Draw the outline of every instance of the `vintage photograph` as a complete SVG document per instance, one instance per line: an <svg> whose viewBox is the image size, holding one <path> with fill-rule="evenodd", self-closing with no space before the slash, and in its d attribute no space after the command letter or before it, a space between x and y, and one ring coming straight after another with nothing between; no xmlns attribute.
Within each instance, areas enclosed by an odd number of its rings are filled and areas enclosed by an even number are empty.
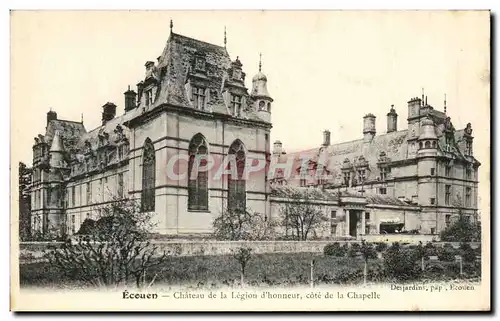
<svg viewBox="0 0 500 321"><path fill-rule="evenodd" d="M490 310L490 11L11 11L11 179L19 184L12 192L11 293L13 310L220 310L484 310ZM71 300L100 290L104 299Z"/></svg>

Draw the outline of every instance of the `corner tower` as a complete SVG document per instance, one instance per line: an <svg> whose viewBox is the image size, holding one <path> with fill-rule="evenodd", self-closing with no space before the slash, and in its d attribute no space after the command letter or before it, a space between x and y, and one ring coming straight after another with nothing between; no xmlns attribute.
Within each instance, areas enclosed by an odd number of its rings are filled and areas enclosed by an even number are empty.
<svg viewBox="0 0 500 321"><path fill-rule="evenodd" d="M267 89L267 79L266 75L262 71L262 65L261 56L260 54L259 68L259 72L253 77L252 82L252 87L251 96L254 102L254 108L261 119L271 124L271 105L273 101Z"/></svg>

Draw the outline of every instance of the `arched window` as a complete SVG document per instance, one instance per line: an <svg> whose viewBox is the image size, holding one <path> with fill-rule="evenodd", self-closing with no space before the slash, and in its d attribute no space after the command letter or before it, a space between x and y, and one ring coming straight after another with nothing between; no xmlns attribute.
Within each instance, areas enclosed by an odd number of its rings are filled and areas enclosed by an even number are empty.
<svg viewBox="0 0 500 321"><path fill-rule="evenodd" d="M425 144L425 148L427 149L431 147L431 145L430 141L426 141Z"/></svg>
<svg viewBox="0 0 500 321"><path fill-rule="evenodd" d="M155 207L155 152L154 145L148 137L145 142L143 147L142 164L142 188L141 201L142 211L146 212L149 211L154 211Z"/></svg>
<svg viewBox="0 0 500 321"><path fill-rule="evenodd" d="M205 170L201 170L206 167L207 163L208 147L205 139L201 134L197 134L192 139L189 145L189 158L188 171L189 175L188 180L188 210L193 210L208 211L208 172ZM198 168L197 173L192 173L193 169ZM193 166L197 164L199 166Z"/></svg>
<svg viewBox="0 0 500 321"><path fill-rule="evenodd" d="M240 140L236 140L230 147L228 153L230 157L235 157L236 161L236 171L237 177L233 177L230 173L228 176L228 210L245 210L246 206L246 184L245 180L243 176L245 165L245 161L246 157L243 144ZM229 167L235 162L229 162ZM231 173L233 173L233 169L229 168Z"/></svg>
<svg viewBox="0 0 500 321"><path fill-rule="evenodd" d="M433 141L432 146L434 148L436 148L436 141Z"/></svg>
<svg viewBox="0 0 500 321"><path fill-rule="evenodd" d="M423 143L421 142L419 142L419 148L422 149L423 147Z"/></svg>

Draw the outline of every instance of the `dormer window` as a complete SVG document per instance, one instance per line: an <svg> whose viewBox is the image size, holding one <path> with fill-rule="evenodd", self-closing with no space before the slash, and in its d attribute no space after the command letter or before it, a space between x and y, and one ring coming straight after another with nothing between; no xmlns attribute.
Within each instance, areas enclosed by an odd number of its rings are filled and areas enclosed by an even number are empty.
<svg viewBox="0 0 500 321"><path fill-rule="evenodd" d="M194 107L201 110L204 110L205 102L205 89L200 87L193 86L192 93L192 98Z"/></svg>
<svg viewBox="0 0 500 321"><path fill-rule="evenodd" d="M205 65L206 63L204 58L202 57L196 57L195 62L195 70L198 71L205 71Z"/></svg>
<svg viewBox="0 0 500 321"><path fill-rule="evenodd" d="M383 182L384 181L387 179L387 174L388 172L386 167L381 167L380 170L380 178Z"/></svg>
<svg viewBox="0 0 500 321"><path fill-rule="evenodd" d="M350 172L347 171L343 173L344 184L345 186L349 186L350 184Z"/></svg>
<svg viewBox="0 0 500 321"><path fill-rule="evenodd" d="M232 78L236 80L240 80L241 78L241 70L237 69L233 69L233 76Z"/></svg>
<svg viewBox="0 0 500 321"><path fill-rule="evenodd" d="M242 96L233 94L231 96L231 102L230 106L231 110L231 114L236 117L240 117L241 116L242 100Z"/></svg>
<svg viewBox="0 0 500 321"><path fill-rule="evenodd" d="M465 151L465 155L470 156L472 156L473 152L472 154L472 140L467 140L466 143Z"/></svg>
<svg viewBox="0 0 500 321"><path fill-rule="evenodd" d="M152 105L153 103L153 96L152 89L150 89L145 91L145 105L148 106Z"/></svg>

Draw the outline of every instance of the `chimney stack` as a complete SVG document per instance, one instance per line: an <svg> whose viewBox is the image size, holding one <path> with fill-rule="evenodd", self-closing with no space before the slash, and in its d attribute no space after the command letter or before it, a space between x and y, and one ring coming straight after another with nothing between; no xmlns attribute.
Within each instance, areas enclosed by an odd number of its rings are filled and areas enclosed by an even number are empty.
<svg viewBox="0 0 500 321"><path fill-rule="evenodd" d="M283 150L282 149L282 145L281 141L277 140L278 141L275 141L273 145L273 149L272 154L275 155L281 155Z"/></svg>
<svg viewBox="0 0 500 321"><path fill-rule="evenodd" d="M107 102L104 106L103 104L102 121L102 125L111 120L116 116L116 105L110 102Z"/></svg>
<svg viewBox="0 0 500 321"><path fill-rule="evenodd" d="M128 86L128 90L124 93L125 101L125 112L127 112L135 108L136 108L136 96L137 96L136 92L130 89L130 86Z"/></svg>
<svg viewBox="0 0 500 321"><path fill-rule="evenodd" d="M363 130L364 140L365 142L369 142L372 140L376 133L375 120L376 122L376 116L370 113L363 117Z"/></svg>
<svg viewBox="0 0 500 321"><path fill-rule="evenodd" d="M49 110L51 111L47 112L47 126L48 124L51 120L57 120L57 113L55 111Z"/></svg>
<svg viewBox="0 0 500 321"><path fill-rule="evenodd" d="M325 146L325 147L330 145L330 140L331 134L329 130L324 130L323 133L323 144L321 145Z"/></svg>
<svg viewBox="0 0 500 321"><path fill-rule="evenodd" d="M394 107L394 105L391 105L391 107L390 111L387 115L387 133L397 131L397 119L398 115L395 110Z"/></svg>

